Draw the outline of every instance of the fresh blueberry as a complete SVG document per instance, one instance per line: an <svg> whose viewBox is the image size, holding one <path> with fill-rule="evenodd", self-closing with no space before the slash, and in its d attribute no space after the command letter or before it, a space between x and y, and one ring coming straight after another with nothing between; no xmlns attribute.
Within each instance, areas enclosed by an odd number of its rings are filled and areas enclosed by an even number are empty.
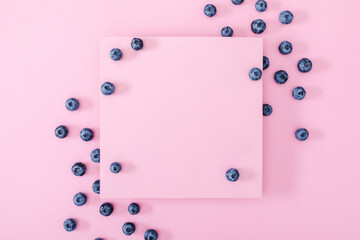
<svg viewBox="0 0 360 240"><path fill-rule="evenodd" d="M256 68L252 68L249 72L249 75L250 79L254 81L259 80L262 76L262 71L258 68L254 67Z"/></svg>
<svg viewBox="0 0 360 240"><path fill-rule="evenodd" d="M274 77L275 82L279 84L283 84L287 82L288 78L288 75L286 71L282 70L275 72Z"/></svg>
<svg viewBox="0 0 360 240"><path fill-rule="evenodd" d="M226 176L228 180L233 182L237 181L240 175L239 174L238 170L237 170L233 168L232 168L228 170L227 169Z"/></svg>
<svg viewBox="0 0 360 240"><path fill-rule="evenodd" d="M80 133L80 136L83 141L88 141L92 140L94 135L92 130L88 128L83 128Z"/></svg>
<svg viewBox="0 0 360 240"><path fill-rule="evenodd" d="M258 12L262 12L266 10L267 8L267 2L263 0L258 0L255 5L255 7Z"/></svg>
<svg viewBox="0 0 360 240"><path fill-rule="evenodd" d="M104 95L110 95L114 92L115 88L115 87L112 83L108 82L106 82L101 85L101 90Z"/></svg>
<svg viewBox="0 0 360 240"><path fill-rule="evenodd" d="M221 32L221 36L224 37L231 37L233 35L233 31L231 27L227 26L226 26L222 28Z"/></svg>
<svg viewBox="0 0 360 240"><path fill-rule="evenodd" d="M147 240L157 240L158 238L158 234L156 230L152 229L148 229L145 233L144 235L144 239Z"/></svg>
<svg viewBox="0 0 360 240"><path fill-rule="evenodd" d="M251 28L252 32L256 34L260 34L265 31L266 27L266 23L262 20L261 19L258 19L254 20L251 24Z"/></svg>
<svg viewBox="0 0 360 240"><path fill-rule="evenodd" d="M215 6L211 4L207 4L204 8L204 12L206 16L211 17L213 17L216 13L216 8Z"/></svg>
<svg viewBox="0 0 360 240"><path fill-rule="evenodd" d="M71 218L67 219L66 219L63 224L63 228L64 227L66 231L71 232L69 231L74 231L76 229L76 225L77 225L75 220Z"/></svg>
<svg viewBox="0 0 360 240"><path fill-rule="evenodd" d="M123 224L122 230L125 235L132 235L135 231L135 226L134 224L130 222L127 222Z"/></svg>
<svg viewBox="0 0 360 240"><path fill-rule="evenodd" d="M133 38L131 43L131 47L135 50L137 51L142 49L143 47L143 41L139 38Z"/></svg>
<svg viewBox="0 0 360 240"><path fill-rule="evenodd" d="M288 41L283 41L279 46L279 50L281 54L286 55L291 53L293 48L291 43Z"/></svg>
<svg viewBox="0 0 360 240"><path fill-rule="evenodd" d="M305 89L303 87L299 86L299 87L294 88L292 92L292 96L297 100L301 100L305 97L306 93Z"/></svg>
<svg viewBox="0 0 360 240"><path fill-rule="evenodd" d="M121 164L117 162L113 162L110 166L110 171L113 173L118 173L120 172L122 168Z"/></svg>
<svg viewBox="0 0 360 240"><path fill-rule="evenodd" d="M119 61L122 58L123 54L121 50L117 48L115 48L110 51L110 55L111 59L115 61Z"/></svg>
<svg viewBox="0 0 360 240"><path fill-rule="evenodd" d="M245 1L243 0L232 0L232 3L236 5L239 5L243 3Z"/></svg>
<svg viewBox="0 0 360 240"><path fill-rule="evenodd" d="M78 109L79 107L79 101L77 99L73 98L69 98L68 100L67 98L65 105L67 109L67 110L72 111L74 111Z"/></svg>
<svg viewBox="0 0 360 240"><path fill-rule="evenodd" d="M100 161L100 149L97 148L93 150L90 155L91 156L91 160L96 163L99 163Z"/></svg>
<svg viewBox="0 0 360 240"><path fill-rule="evenodd" d="M84 175L86 171L86 167L83 163L79 162L75 163L72 167L72 171L75 176L82 176Z"/></svg>
<svg viewBox="0 0 360 240"><path fill-rule="evenodd" d="M97 238L94 240L104 240L101 238Z"/></svg>
<svg viewBox="0 0 360 240"><path fill-rule="evenodd" d="M279 19L282 24L289 24L293 21L293 17L294 18L292 13L289 11L284 11L280 13L279 18Z"/></svg>
<svg viewBox="0 0 360 240"><path fill-rule="evenodd" d="M55 130L55 135L59 138L65 138L68 134L68 130L66 126L62 125L58 126Z"/></svg>
<svg viewBox="0 0 360 240"><path fill-rule="evenodd" d="M268 116L272 114L273 110L271 105L267 104L263 104L263 116Z"/></svg>
<svg viewBox="0 0 360 240"><path fill-rule="evenodd" d="M112 204L111 204L107 202L106 202L102 204L99 209L100 214L104 216L110 216L112 213L114 208L113 208Z"/></svg>
<svg viewBox="0 0 360 240"><path fill-rule="evenodd" d="M302 58L301 61L300 59L297 66L299 71L304 73L309 72L312 68L312 64L311 60L310 60L306 58Z"/></svg>
<svg viewBox="0 0 360 240"><path fill-rule="evenodd" d="M100 180L96 180L96 182L95 180L92 186L92 189L94 193L99 194L100 194Z"/></svg>
<svg viewBox="0 0 360 240"><path fill-rule="evenodd" d="M270 63L269 59L267 58L269 57L263 56L263 70L265 70L269 67Z"/></svg>
<svg viewBox="0 0 360 240"><path fill-rule="evenodd" d="M301 141L305 141L308 137L309 135L308 131L304 128L300 128L296 130L295 135L296 138Z"/></svg>
<svg viewBox="0 0 360 240"><path fill-rule="evenodd" d="M139 213L140 210L140 206L136 203L131 203L128 208L128 210L131 215L135 215Z"/></svg>
<svg viewBox="0 0 360 240"><path fill-rule="evenodd" d="M75 194L73 198L73 201L76 206L83 206L87 201L87 197L84 193L78 192L80 193Z"/></svg>

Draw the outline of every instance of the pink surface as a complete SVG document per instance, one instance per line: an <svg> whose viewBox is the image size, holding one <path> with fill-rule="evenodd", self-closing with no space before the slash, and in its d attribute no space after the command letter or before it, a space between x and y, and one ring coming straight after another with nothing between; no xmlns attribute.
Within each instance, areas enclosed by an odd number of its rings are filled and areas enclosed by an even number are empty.
<svg viewBox="0 0 360 240"><path fill-rule="evenodd" d="M140 51L134 51L130 45L132 37L115 38L102 38L100 83L111 81L115 86L115 93L110 96L100 95L101 161L101 198L216 198L261 197L262 187L262 80L252 81L249 77L249 70L255 67L262 69L263 50L261 38L230 38L148 37L142 38L145 47ZM229 182L224 175L229 168L237 168L241 176L237 182ZM123 58L119 61L114 61L108 56L112 48L120 48L123 52ZM110 166L113 161L122 163L122 171L117 174L111 173Z"/></svg>
<svg viewBox="0 0 360 240"><path fill-rule="evenodd" d="M359 1L351 0L331 2L324 0L282 0L268 0L268 10L263 13L255 12L252 0L245 0L244 5L234 7L229 0L212 0L219 12L212 20L201 13L207 1L124 1L89 1L1 0L0 5L0 81L1 121L0 136L1 156L0 179L0 239L72 239L82 240L102 237L107 240L126 239L141 239L146 227L158 228L161 240L201 239L294 240L312 239L343 240L358 240L360 235L359 145L360 115L358 110L360 82L357 77L359 46ZM99 146L99 92L100 36L218 36L223 25L232 25L236 37L254 37L249 28L252 19L263 17L269 27L264 33L264 52L271 60L270 68L264 72L264 102L272 104L274 111L270 117L264 117L263 199L247 199L139 200L143 209L140 215L131 216L125 211L131 199L114 200L115 210L112 216L105 218L98 213L100 198L91 192L91 183L99 177L99 165L91 162L89 154L92 149ZM295 62L303 56L313 59L314 70L307 74L298 73ZM277 18L280 11L285 9L293 10L295 17L294 22L287 26L280 25ZM85 161L89 171L81 178L72 175L70 168L75 161ZM285 85L277 85L272 78L274 72L281 68L287 69L291 77ZM85 126L95 129L95 141L86 143L79 140L78 132ZM71 130L67 140L59 140L54 137L54 128L61 123L67 124ZM69 96L77 97L81 102L80 111L72 113L65 110L64 103ZM87 206L75 207L71 200L77 191L87 192L89 198ZM295 51L287 56L280 55L276 49L282 40L292 41ZM66 217L75 217L78 221L78 229L71 233L65 232L61 224ZM311 133L307 142L296 141L293 135L296 127L307 127ZM308 93L302 102L292 100L291 89L298 85L304 86ZM125 237L121 231L122 223L132 220L138 229L132 237Z"/></svg>

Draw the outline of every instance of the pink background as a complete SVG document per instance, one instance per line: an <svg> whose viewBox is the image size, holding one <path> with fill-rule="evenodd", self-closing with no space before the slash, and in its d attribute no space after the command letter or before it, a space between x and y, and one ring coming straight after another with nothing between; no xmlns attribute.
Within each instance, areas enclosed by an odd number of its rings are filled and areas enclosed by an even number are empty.
<svg viewBox="0 0 360 240"><path fill-rule="evenodd" d="M187 37L142 37L144 48L140 51L134 51L130 45L132 37L108 37L101 40L100 83L111 81L115 86L115 92L110 96L101 95L100 100L101 198L260 198L262 193L262 79L253 82L249 77L249 70L256 67L261 69L263 64L263 43L261 38ZM241 173L237 182L229 182L225 175L228 168L236 168ZM116 47L121 48L124 55L120 61L113 61L109 56L109 52ZM111 173L109 165L116 161L122 163L122 171L118 174Z"/></svg>
<svg viewBox="0 0 360 240"><path fill-rule="evenodd" d="M124 1L75 1L71 0L53 1L40 0L26 1L11 1L1 0L0 5L0 80L1 122L0 135L1 157L0 180L1 197L0 204L0 239L90 239L101 237L107 240L124 239L121 228L123 222L130 220L136 222L137 232L128 239L141 239L146 228L157 228L162 240L199 239L275 239L299 239L356 240L360 235L359 149L360 115L358 110L360 82L357 78L359 46L359 1L349 0L330 2L326 0L280 1L268 1L268 11L259 14L253 9L255 1L247 0L239 7L226 0L212 0L219 12L213 19L204 17L202 10L207 1L184 0L180 1ZM263 199L205 200L141 200L142 210L140 215L130 216L126 209L131 200L114 200L115 210L112 216L105 218L98 213L99 196L92 193L91 184L99 175L99 165L91 162L89 156L90 151L99 145L99 60L101 36L174 36L218 36L223 25L232 25L236 36L254 36L249 29L250 22L259 16L269 24L264 36L264 52L271 60L270 68L264 72L264 101L273 105L273 115L264 119ZM313 72L302 74L295 69L297 60L305 56L311 58L314 64ZM81 179L72 175L70 168L75 161L84 161L89 170ZM284 85L275 84L272 78L274 72L281 68L288 70L291 79ZM296 17L292 25L282 26L278 20L279 11L291 9ZM79 139L78 132L84 126L96 129L94 141L85 143ZM70 135L65 141L54 138L54 129L59 123L69 125ZM64 101L71 96L78 97L81 103L80 111L72 113L65 110ZM282 40L290 40L294 46L293 54L281 57L276 48ZM88 205L76 208L72 202L73 195L80 190L88 194ZM78 229L71 233L65 232L61 224L67 216L78 219ZM292 100L291 89L298 85L304 86L308 94L302 102ZM294 129L305 126L311 133L307 142L299 142L294 139Z"/></svg>

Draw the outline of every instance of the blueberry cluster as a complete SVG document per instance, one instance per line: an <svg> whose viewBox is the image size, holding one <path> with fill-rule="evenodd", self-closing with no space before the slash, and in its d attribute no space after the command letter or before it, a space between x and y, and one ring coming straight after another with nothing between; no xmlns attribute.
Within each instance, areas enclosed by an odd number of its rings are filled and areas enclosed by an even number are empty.
<svg viewBox="0 0 360 240"><path fill-rule="evenodd" d="M105 202L99 206L99 213L103 216L107 217L113 214L114 208L113 203ZM86 172L86 165L81 162L76 162L71 168L72 173L76 176L83 176ZM75 206L82 206L86 204L88 199L86 194L82 192L78 192L73 197L73 202ZM115 89L114 83L106 82L101 85L100 90L105 96L114 94ZM72 112L78 110L80 105L78 100L74 98L70 98L66 100L65 105L66 109ZM93 130L89 128L83 128L80 132L80 137L83 141L87 142L92 140L94 136ZM60 125L55 130L55 136L61 139L68 137L69 129L64 125ZM69 218L64 221L63 226L66 231L70 232L76 230L77 223L74 218ZM127 222L123 224L122 230L125 235L132 235L135 231L135 224L131 222ZM123 57L123 53L118 47L110 50L110 58L115 61L119 61ZM144 44L141 38L133 38L130 45L133 50L138 51L142 49ZM152 229L148 229L144 234L144 240L157 240L158 234L156 230ZM100 148L96 148L90 152L90 160L95 163L100 163ZM140 207L138 203L133 202L129 204L128 209L129 214L136 215L140 212ZM120 162L113 162L110 166L110 171L113 173L119 173L122 169ZM95 194L100 194L100 179L93 181L92 190ZM209 8L207 9L211 12L215 9ZM97 238L94 240L102 240L102 238Z"/></svg>

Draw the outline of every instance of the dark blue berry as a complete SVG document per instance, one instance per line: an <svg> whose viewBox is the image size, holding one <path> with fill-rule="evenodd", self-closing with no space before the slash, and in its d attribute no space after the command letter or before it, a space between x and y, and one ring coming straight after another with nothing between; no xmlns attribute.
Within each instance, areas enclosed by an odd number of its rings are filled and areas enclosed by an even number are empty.
<svg viewBox="0 0 360 240"><path fill-rule="evenodd" d="M271 105L267 104L263 104L263 116L268 116L272 114L273 110Z"/></svg>
<svg viewBox="0 0 360 240"><path fill-rule="evenodd" d="M98 149L95 149L90 153L91 159L93 162L98 163L100 162L100 149L96 148Z"/></svg>
<svg viewBox="0 0 360 240"><path fill-rule="evenodd" d="M100 180L96 180L96 182L95 180L92 186L92 189L94 193L99 194L100 194Z"/></svg>
<svg viewBox="0 0 360 240"><path fill-rule="evenodd" d="M64 229L69 232L72 231L74 231L76 229L76 225L77 225L75 220L71 218L67 219L66 219L63 224Z"/></svg>
<svg viewBox="0 0 360 240"><path fill-rule="evenodd" d="M288 41L283 41L279 46L279 50L281 54L286 55L291 53L293 48L292 44Z"/></svg>
<svg viewBox="0 0 360 240"><path fill-rule="evenodd" d="M304 73L309 72L312 68L312 64L311 60L310 60L306 58L302 58L301 61L300 59L297 66L299 71Z"/></svg>
<svg viewBox="0 0 360 240"><path fill-rule="evenodd" d="M75 194L73 198L73 201L76 206L83 206L87 201L87 197L84 193L78 192L80 193Z"/></svg>
<svg viewBox="0 0 360 240"><path fill-rule="evenodd" d="M92 130L88 128L83 128L80 132L80 136L83 141L88 141L92 140L94 135Z"/></svg>
<svg viewBox="0 0 360 240"><path fill-rule="evenodd" d="M131 203L128 208L128 210L131 215L135 215L139 213L140 210L140 206L136 203Z"/></svg>
<svg viewBox="0 0 360 240"><path fill-rule="evenodd" d="M268 57L264 56L263 57L263 70L265 70L269 67L270 63Z"/></svg>
<svg viewBox="0 0 360 240"><path fill-rule="evenodd" d="M282 70L275 72L274 77L275 82L279 84L283 84L287 82L288 78L288 75L286 71Z"/></svg>
<svg viewBox="0 0 360 240"><path fill-rule="evenodd" d="M232 0L232 3L236 5L239 5L243 3L245 1L243 0Z"/></svg>
<svg viewBox="0 0 360 240"><path fill-rule="evenodd" d="M301 141L305 141L308 137L309 135L308 131L304 128L300 128L296 130L295 135L296 138Z"/></svg>
<svg viewBox="0 0 360 240"><path fill-rule="evenodd" d="M262 71L258 68L252 68L249 72L249 76L251 80L255 81L260 79L262 76Z"/></svg>
<svg viewBox="0 0 360 240"><path fill-rule="evenodd" d="M239 174L238 170L233 168L232 168L228 170L227 169L226 176L229 181L233 182L237 181L240 175Z"/></svg>
<svg viewBox="0 0 360 240"><path fill-rule="evenodd" d="M135 50L137 51L142 49L143 47L143 41L139 38L133 38L131 43L131 47Z"/></svg>
<svg viewBox="0 0 360 240"><path fill-rule="evenodd" d="M267 2L263 0L258 0L255 5L255 7L258 12L262 12L266 10L267 8Z"/></svg>
<svg viewBox="0 0 360 240"><path fill-rule="evenodd" d="M292 13L289 11L284 11L280 13L279 18L279 19L282 24L289 24L293 21L293 17L294 18Z"/></svg>
<svg viewBox="0 0 360 240"><path fill-rule="evenodd" d="M56 137L61 138L61 139L66 137L68 134L68 130L66 126L62 125L58 126L55 130L55 133Z"/></svg>
<svg viewBox="0 0 360 240"><path fill-rule="evenodd" d="M110 216L112 213L114 209L111 203L106 202L102 204L99 209L100 214L104 216Z"/></svg>
<svg viewBox="0 0 360 240"><path fill-rule="evenodd" d="M215 6L211 4L207 4L204 8L204 12L206 16L211 17L213 17L216 13L216 8Z"/></svg>
<svg viewBox="0 0 360 240"><path fill-rule="evenodd" d="M157 240L158 238L158 234L156 230L152 229L148 229L145 233L144 235L144 239L147 240Z"/></svg>
<svg viewBox="0 0 360 240"><path fill-rule="evenodd" d="M97 238L94 240L104 240L101 238Z"/></svg>
<svg viewBox="0 0 360 240"><path fill-rule="evenodd" d="M113 84L109 82L106 82L102 84L101 87L101 92L105 95L111 95L114 91L115 90L115 86Z"/></svg>
<svg viewBox="0 0 360 240"><path fill-rule="evenodd" d="M74 111L78 109L79 107L79 101L77 99L73 98L69 98L68 100L67 98L65 105L67 109L67 110L72 111Z"/></svg>
<svg viewBox="0 0 360 240"><path fill-rule="evenodd" d="M123 54L121 50L117 48L115 48L110 51L110 55L111 59L115 61L119 61L122 58Z"/></svg>
<svg viewBox="0 0 360 240"><path fill-rule="evenodd" d="M130 222L127 222L123 224L122 230L125 235L131 235L135 232L135 228L136 229L134 224Z"/></svg>
<svg viewBox="0 0 360 240"><path fill-rule="evenodd" d="M221 32L221 36L224 37L231 37L233 35L233 31L231 27L227 26L226 26L222 28Z"/></svg>
<svg viewBox="0 0 360 240"><path fill-rule="evenodd" d="M75 176L82 176L84 175L86 171L86 167L83 163L79 162L75 163L72 167L72 171Z"/></svg>
<svg viewBox="0 0 360 240"><path fill-rule="evenodd" d="M303 87L299 86L299 87L294 88L292 92L292 96L297 100L301 100L305 97L306 93L305 89Z"/></svg>
<svg viewBox="0 0 360 240"><path fill-rule="evenodd" d="M266 27L266 23L262 20L261 19L258 19L254 20L251 24L251 28L252 32L256 34L260 34L265 31Z"/></svg>
<svg viewBox="0 0 360 240"><path fill-rule="evenodd" d="M120 172L122 168L121 164L117 162L113 162L110 166L110 171L113 173L118 173Z"/></svg>

